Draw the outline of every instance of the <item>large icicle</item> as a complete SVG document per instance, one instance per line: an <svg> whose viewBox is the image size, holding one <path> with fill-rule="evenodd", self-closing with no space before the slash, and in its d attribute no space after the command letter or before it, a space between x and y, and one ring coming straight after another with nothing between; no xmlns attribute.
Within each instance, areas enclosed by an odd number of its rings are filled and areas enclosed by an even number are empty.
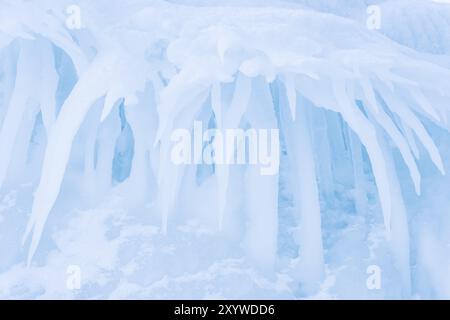
<svg viewBox="0 0 450 320"><path fill-rule="evenodd" d="M364 102L364 106L368 106L372 116L383 128L398 148L408 168L415 187L416 194L420 194L420 183L421 177L412 153L408 143L395 124L391 118L383 111L381 107L375 107L373 103L379 104L375 101L367 100L368 101L363 100Z"/></svg>
<svg viewBox="0 0 450 320"><path fill-rule="evenodd" d="M94 102L106 94L111 77L111 65L114 65L114 57L110 56L99 56L92 65L81 77L62 107L58 118L49 132L47 147L44 160L41 178L39 185L36 191L32 209L32 213L24 236L24 242L32 230L33 232L32 239L28 256L28 263L30 263L39 242L47 217L55 202L58 195L70 154L73 140L87 113Z"/></svg>
<svg viewBox="0 0 450 320"><path fill-rule="evenodd" d="M301 281L306 291L313 292L318 289L325 272L324 265L319 194L317 182L313 151L311 144L310 131L307 120L307 109L306 100L297 98L297 112L296 120L293 121L289 111L288 101L286 101L286 96L284 92L279 94L280 100L280 113L281 127L283 131L288 151L289 161L291 167L294 199L296 214L298 220L299 226L296 236L298 242L300 263L298 271L296 275L297 279Z"/></svg>
<svg viewBox="0 0 450 320"><path fill-rule="evenodd" d="M387 88L384 85L378 84L377 88L380 92L382 97L391 110L395 113L402 119L403 123L409 126L415 133L424 146L433 162L443 175L445 172L440 154L437 148L432 139L421 122L407 106L399 99Z"/></svg>
<svg viewBox="0 0 450 320"><path fill-rule="evenodd" d="M390 190L389 177L386 166L380 146L377 140L375 128L371 123L358 108L352 98L349 98L347 88L344 79L335 79L333 86L333 91L340 111L343 117L348 124L356 133L364 146L365 146L370 159L373 170L384 218L384 222L388 239L391 231L390 220L391 222L391 194Z"/></svg>
<svg viewBox="0 0 450 320"><path fill-rule="evenodd" d="M34 52L36 49L35 43L28 41L22 41L17 66L15 86L0 132L0 187L3 183L11 160L12 153L18 132L24 116L27 111L29 99L32 94L29 90L35 86L36 80L39 74L39 63L34 56Z"/></svg>
<svg viewBox="0 0 450 320"><path fill-rule="evenodd" d="M409 242L409 230L406 210L398 177L395 166L395 162L392 155L392 152L387 145L381 132L378 129L378 139L382 148L387 170L390 178L392 206L391 229L392 233L389 242L393 254L395 267L397 268L400 274L402 292L402 296L406 298L410 297L411 289L410 253Z"/></svg>
<svg viewBox="0 0 450 320"><path fill-rule="evenodd" d="M184 173L185 169L183 164L174 164L171 158L171 146L172 148L171 135L172 129L182 129L191 130L196 114L203 105L209 92L203 91L198 92L200 88L192 88L191 93L186 97L185 95L183 103L176 107L183 111L182 117L178 117L176 113L173 118L164 113L161 105L159 108L162 114L159 119L165 119L164 123L170 126L163 130L159 126L158 130L161 133L157 134L155 141L160 144L159 146L158 189L157 203L161 213L161 229L163 233L167 233L169 215L174 207L176 201L176 197L179 191L181 180ZM173 92L175 99L181 98L178 92ZM158 124L161 126L161 122Z"/></svg>
<svg viewBox="0 0 450 320"><path fill-rule="evenodd" d="M257 264L260 267L267 270L272 270L275 262L277 249L278 219L278 165L275 169L276 171L268 175L262 175L262 169L263 163L256 165L247 165L246 188L246 207L249 219L246 234L246 239L245 243L249 255ZM247 111L244 115L252 127L250 128L259 130L258 135L258 157L261 162L261 154L268 153L276 157L279 163L280 150L270 150L275 145L279 146L279 135L273 136L272 130L277 130L277 123L271 94L268 85L263 77L259 77L252 80L252 86L251 95ZM267 135L262 135L262 130L269 130ZM266 145L267 149L263 150L262 145ZM273 139L278 139L274 143Z"/></svg>
<svg viewBox="0 0 450 320"><path fill-rule="evenodd" d="M238 128L242 117L247 107L250 96L251 84L250 79L245 76L238 74L236 78L234 93L230 105L225 109L222 103L222 98L219 84L217 84L212 88L211 97L212 107L216 117L218 129L229 129ZM217 181L219 208L218 216L219 228L221 229L223 224L224 214L226 207L226 203L229 179L229 166L220 164L215 166L215 174Z"/></svg>

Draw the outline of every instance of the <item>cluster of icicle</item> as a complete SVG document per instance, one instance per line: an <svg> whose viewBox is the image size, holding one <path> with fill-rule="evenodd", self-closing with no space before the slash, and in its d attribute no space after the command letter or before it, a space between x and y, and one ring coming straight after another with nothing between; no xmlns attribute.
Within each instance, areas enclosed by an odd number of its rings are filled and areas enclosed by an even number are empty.
<svg viewBox="0 0 450 320"><path fill-rule="evenodd" d="M328 139L319 149L311 143L311 128L307 106L324 110L323 114L338 115L322 122L323 127L339 126L340 118L351 130L352 152L355 185L364 183L362 149L366 150L374 176L386 230L402 279L405 292L409 290L409 244L405 208L393 160L393 151L398 149L409 171L416 192L420 195L421 177L417 164L420 142L439 171L445 173L438 149L423 124L423 118L443 128L449 128L450 70L398 44L358 23L336 16L300 8L217 8L180 6L159 1L80 1L82 24L81 30L69 30L65 25L65 1L2 1L0 13L0 98L0 186L7 180L10 169L18 172L35 160L29 153L36 121L41 121L45 130L39 176L30 218L24 239L31 237L29 261L35 253L47 219L57 199L71 154L74 139L81 126L88 123L89 133L86 137L84 171L90 183L99 189L111 187L112 158L122 129L119 108L125 108L126 117L134 138L134 155L129 179L146 186L144 179L153 179L154 190L148 192L156 197L163 231L167 230L179 193L186 192L182 179L187 168L170 162L170 134L174 128L190 128L200 114L213 119L216 128L236 128L244 125L256 128L280 128L286 147L296 216L301 227L296 238L305 262L304 270L311 284L320 280L324 273L319 196L322 187L332 187L331 158ZM270 268L277 254L279 176L260 176L258 170L248 169L243 184L245 208L248 217L249 255L261 266ZM216 166L211 175L216 182L218 228L223 224L232 195L230 188L236 178L227 166ZM63 86L68 68L56 67L57 54L66 58L75 69L75 80L69 94L59 103L55 93ZM359 209L364 210L366 196L359 196Z"/></svg>

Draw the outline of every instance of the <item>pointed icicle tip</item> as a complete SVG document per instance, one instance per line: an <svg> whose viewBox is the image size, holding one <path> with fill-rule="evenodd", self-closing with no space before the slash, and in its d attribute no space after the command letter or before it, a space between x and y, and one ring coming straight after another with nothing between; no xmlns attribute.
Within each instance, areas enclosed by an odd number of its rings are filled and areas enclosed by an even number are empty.
<svg viewBox="0 0 450 320"><path fill-rule="evenodd" d="M296 92L294 75L293 75L289 73L285 76L286 93L291 113L292 120L295 121L296 117L297 94Z"/></svg>

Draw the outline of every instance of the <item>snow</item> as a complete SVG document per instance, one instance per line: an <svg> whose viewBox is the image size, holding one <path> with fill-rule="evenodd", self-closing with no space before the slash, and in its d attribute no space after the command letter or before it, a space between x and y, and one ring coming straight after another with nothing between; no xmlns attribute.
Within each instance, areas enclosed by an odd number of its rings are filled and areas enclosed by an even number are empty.
<svg viewBox="0 0 450 320"><path fill-rule="evenodd" d="M449 134L450 62L450 6L444 2L417 0L319 0L213 0L50 1L0 0L0 298L300 298L329 299L352 298L449 298L449 265L448 172L450 160ZM193 163L176 164L172 160L172 133L179 128L195 137L199 122L204 129L256 129L261 138L270 140L265 150L258 150L261 163L225 164L219 161L201 162L203 152L214 150L214 142L194 141L192 147ZM383 276L382 287L374 291L366 287L368 266L380 266ZM67 268L72 265L82 270L81 289L67 289ZM368 5L377 5L381 11L380 30L367 29ZM67 28L68 5L80 6L80 28ZM269 154L280 154L272 163Z"/></svg>

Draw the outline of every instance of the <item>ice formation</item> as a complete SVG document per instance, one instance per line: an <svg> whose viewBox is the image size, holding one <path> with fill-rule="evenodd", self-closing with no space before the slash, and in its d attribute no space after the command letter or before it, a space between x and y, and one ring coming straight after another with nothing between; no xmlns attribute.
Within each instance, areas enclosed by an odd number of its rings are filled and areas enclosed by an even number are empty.
<svg viewBox="0 0 450 320"><path fill-rule="evenodd" d="M450 181L445 175L450 163L450 5L423 0L259 1L160 1L156 0L94 1L0 0L0 200L0 297L121 297L330 298L450 298L450 228L448 192ZM198 164L177 165L171 162L171 133L178 128L192 131L197 120L206 128L236 128L279 129L281 148L279 175L260 175L260 167ZM68 291L64 277L68 264L80 265L86 289ZM383 271L383 287L376 292L366 289L367 266L379 265ZM382 12L380 30L367 29L367 6L376 5ZM71 4L79 8L80 28L67 26ZM45 281L53 272L55 281ZM239 294L232 286L242 286Z"/></svg>

